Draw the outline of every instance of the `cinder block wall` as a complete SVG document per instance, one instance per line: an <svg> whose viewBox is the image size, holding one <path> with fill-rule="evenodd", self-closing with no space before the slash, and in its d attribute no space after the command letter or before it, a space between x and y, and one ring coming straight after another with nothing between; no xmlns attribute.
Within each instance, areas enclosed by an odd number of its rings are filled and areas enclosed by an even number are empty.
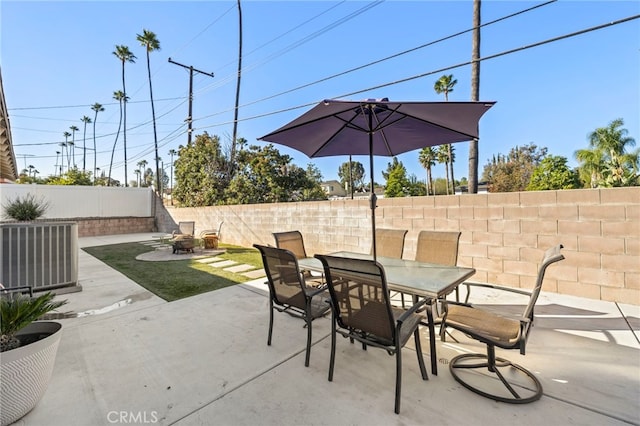
<svg viewBox="0 0 640 426"><path fill-rule="evenodd" d="M535 281L538 265L545 249L558 243L563 243L566 260L548 270L543 290L595 299L640 305L640 187L595 189L380 199L376 211L376 228L408 229L403 257L414 258L417 234L421 230L461 230L458 265L473 267L477 270L473 280L530 289ZM303 233L308 254L345 250L359 252L369 252L371 243L371 212L367 200L339 200L335 201L180 208L169 207L156 213L165 218L157 224L164 232L170 232L178 221L195 220L197 233L206 229L216 229L223 220L222 241L247 247L254 243L273 244L272 232L298 229Z"/></svg>

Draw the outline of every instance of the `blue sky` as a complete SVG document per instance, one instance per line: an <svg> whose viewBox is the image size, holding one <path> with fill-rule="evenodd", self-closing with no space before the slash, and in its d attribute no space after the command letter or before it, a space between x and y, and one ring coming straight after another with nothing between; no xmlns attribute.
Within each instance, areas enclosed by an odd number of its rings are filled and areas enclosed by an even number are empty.
<svg viewBox="0 0 640 426"><path fill-rule="evenodd" d="M238 16L235 1L46 1L42 2L3 0L0 4L0 64L18 168L33 164L43 176L54 173L58 146L71 125L76 125L76 161L82 168L83 116L95 117L90 105L100 102L105 108L96 122L97 166L107 170L118 124L119 110L112 93L121 89L121 63L112 53L117 45L127 45L137 57L136 64L126 64L128 104L127 128L128 178L133 181L137 162L154 158L145 50L135 39L144 28L156 32L162 50L150 54L160 154L168 168L170 150L186 143L189 71L169 63L167 58L216 75L212 78L195 73L193 110L195 134L205 131L219 135L227 146L231 137L235 93L238 41ZM472 21L472 1L389 1L381 2L359 1L242 1L244 56L238 133L252 144L264 144L256 140L308 110L310 105L327 98L359 99L387 97L391 100L434 101L444 99L433 90L434 83L442 74L453 74L458 82L449 100L470 101L470 65L463 65L447 71L437 71L470 61L471 32L334 78L329 77L469 29ZM481 67L480 100L498 102L481 118L479 170L496 153L506 154L514 146L532 143L548 148L550 154L566 156L574 166L573 151L587 147L587 134L619 117L640 145L640 18L628 22L483 61ZM640 1L559 1L482 28L481 57L488 57L639 14ZM544 2L484 0L481 20L486 23ZM314 162L326 179L336 179L339 165L348 158L311 159L286 147L277 147L302 167ZM468 142L455 144L455 178L467 176ZM416 151L398 156L410 172L423 180L425 176ZM116 148L113 177L124 180L122 134ZM375 180L383 184L382 172L391 158L376 158ZM87 125L86 144L93 147L93 125ZM93 168L93 150L87 151L87 169ZM433 176L444 177L444 166L437 164ZM371 90L367 89L405 79L409 81ZM367 158L353 157L367 167Z"/></svg>

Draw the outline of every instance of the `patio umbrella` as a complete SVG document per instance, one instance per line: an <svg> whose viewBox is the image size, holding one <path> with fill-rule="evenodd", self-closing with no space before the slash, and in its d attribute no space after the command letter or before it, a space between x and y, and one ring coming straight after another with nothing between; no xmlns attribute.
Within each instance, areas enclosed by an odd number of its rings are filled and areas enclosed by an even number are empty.
<svg viewBox="0 0 640 426"><path fill-rule="evenodd" d="M311 158L344 155L368 155L370 164L371 188L370 204L372 212L373 255L376 259L375 226L375 216L376 198L374 191L374 173L373 160L374 156L392 156L425 147L478 139L478 122L481 117L495 102L391 102L385 98L359 101L325 100L286 125L258 139L284 145L302 152Z"/></svg>

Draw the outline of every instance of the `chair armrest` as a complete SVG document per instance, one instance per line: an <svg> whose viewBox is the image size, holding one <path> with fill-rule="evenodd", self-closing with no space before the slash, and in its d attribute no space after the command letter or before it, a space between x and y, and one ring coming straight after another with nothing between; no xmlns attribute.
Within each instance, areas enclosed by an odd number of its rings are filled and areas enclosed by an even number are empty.
<svg viewBox="0 0 640 426"><path fill-rule="evenodd" d="M427 303L427 298L423 298L417 302L410 308L404 312L401 316L397 318L397 323L402 324L408 317L417 312L418 308L419 309Z"/></svg>
<svg viewBox="0 0 640 426"><path fill-rule="evenodd" d="M523 295L528 297L532 296L530 291L509 287L485 283L465 282L463 283L467 288L467 293L465 299L465 304L468 304L469 298L471 294L471 288L474 287L488 288L496 290L509 292Z"/></svg>

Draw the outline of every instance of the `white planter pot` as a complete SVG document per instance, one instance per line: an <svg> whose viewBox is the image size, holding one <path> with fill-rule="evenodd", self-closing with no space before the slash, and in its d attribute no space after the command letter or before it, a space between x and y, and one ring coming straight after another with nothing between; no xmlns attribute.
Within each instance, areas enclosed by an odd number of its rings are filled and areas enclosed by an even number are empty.
<svg viewBox="0 0 640 426"><path fill-rule="evenodd" d="M33 333L49 335L37 341L18 348L0 353L0 384L1 388L0 401L0 422L2 426L10 424L21 418L34 408L44 394L50 380L61 335L62 326L59 322L37 321L30 324L19 332L18 335L35 334Z"/></svg>

